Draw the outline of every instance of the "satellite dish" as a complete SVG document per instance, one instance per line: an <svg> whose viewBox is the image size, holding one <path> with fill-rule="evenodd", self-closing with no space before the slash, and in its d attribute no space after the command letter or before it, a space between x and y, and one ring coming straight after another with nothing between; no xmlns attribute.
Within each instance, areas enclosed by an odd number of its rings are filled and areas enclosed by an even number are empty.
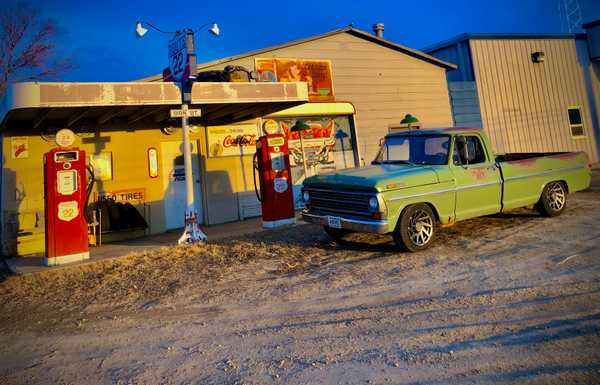
<svg viewBox="0 0 600 385"><path fill-rule="evenodd" d="M149 30L143 27L141 22L137 22L135 32L136 32L136 36L142 38L147 32Z"/></svg>
<svg viewBox="0 0 600 385"><path fill-rule="evenodd" d="M210 32L216 36L219 36L220 32L219 25L218 27L217 23L213 23L212 27L209 30Z"/></svg>

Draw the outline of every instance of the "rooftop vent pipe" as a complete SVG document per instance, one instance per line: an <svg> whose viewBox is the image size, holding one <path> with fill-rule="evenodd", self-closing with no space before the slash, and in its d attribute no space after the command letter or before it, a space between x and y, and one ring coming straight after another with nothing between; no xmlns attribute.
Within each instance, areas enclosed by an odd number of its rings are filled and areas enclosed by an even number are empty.
<svg viewBox="0 0 600 385"><path fill-rule="evenodd" d="M382 23L375 23L372 28L373 32L377 37L382 38L383 38L384 26L384 24Z"/></svg>

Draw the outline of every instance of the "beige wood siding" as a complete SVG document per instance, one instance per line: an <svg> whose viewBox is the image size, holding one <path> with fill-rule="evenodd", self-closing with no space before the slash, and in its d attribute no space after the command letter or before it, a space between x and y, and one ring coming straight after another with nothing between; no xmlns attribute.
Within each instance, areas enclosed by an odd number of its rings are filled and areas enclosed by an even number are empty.
<svg viewBox="0 0 600 385"><path fill-rule="evenodd" d="M424 127L452 127L452 117L444 68L345 33L341 33L319 39L241 59L205 68L203 70L221 69L228 64L244 66L253 69L255 57L305 58L310 59L328 59L332 61L334 86L336 100L353 102L357 111L356 120L360 154L368 164L375 156L380 138L385 135L390 124L398 124L405 114L410 113L418 117Z"/></svg>
<svg viewBox="0 0 600 385"><path fill-rule="evenodd" d="M583 71L578 59L575 39L475 39L470 41L475 75L481 107L481 112L483 124L492 141L495 151L500 153L517 152L579 151L585 151L594 162L598 159L595 143L594 134ZM580 106L586 131L586 137L576 139L571 137L567 111L568 106ZM541 51L545 53L545 61L541 63L532 63L531 52Z"/></svg>

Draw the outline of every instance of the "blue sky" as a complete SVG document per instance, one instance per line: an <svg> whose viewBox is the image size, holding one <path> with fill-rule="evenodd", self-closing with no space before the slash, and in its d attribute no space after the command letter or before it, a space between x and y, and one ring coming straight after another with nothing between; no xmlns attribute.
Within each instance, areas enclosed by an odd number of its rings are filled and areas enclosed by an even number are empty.
<svg viewBox="0 0 600 385"><path fill-rule="evenodd" d="M61 54L73 56L77 67L60 78L67 81L127 81L159 73L167 66L167 36L151 30L142 40L134 36L135 20L148 21L165 30L173 30L186 27L195 28L213 20L219 23L222 35L217 38L203 31L196 34L197 60L202 62L277 44L343 27L351 23L356 27L368 31L375 22L385 22L385 38L417 49L465 32L504 33L562 33L558 5L563 0L537 0L471 1L467 0L373 1L315 1L289 2L266 0L255 2L216 1L208 2L102 0L104 1L46 0L36 4L43 16L55 19L60 31L57 43ZM584 22L600 19L600 0L580 0Z"/></svg>

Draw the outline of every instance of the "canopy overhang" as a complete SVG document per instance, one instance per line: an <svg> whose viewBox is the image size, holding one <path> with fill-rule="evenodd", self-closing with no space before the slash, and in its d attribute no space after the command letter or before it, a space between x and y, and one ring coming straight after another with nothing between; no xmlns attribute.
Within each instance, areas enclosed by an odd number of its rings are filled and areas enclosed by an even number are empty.
<svg viewBox="0 0 600 385"><path fill-rule="evenodd" d="M99 127L115 121L131 125L147 120L156 124L170 121L170 109L179 109L181 105L181 92L176 83L151 83L135 82L113 83L80 83L32 82L15 84L10 87L0 110L0 129L10 129L25 128L41 130L50 125L62 128L69 128L85 122ZM308 92L306 83L300 82L288 83L194 83L192 88L190 108L201 110L201 118L193 118L196 123L205 125L231 123L263 116L308 102Z"/></svg>

